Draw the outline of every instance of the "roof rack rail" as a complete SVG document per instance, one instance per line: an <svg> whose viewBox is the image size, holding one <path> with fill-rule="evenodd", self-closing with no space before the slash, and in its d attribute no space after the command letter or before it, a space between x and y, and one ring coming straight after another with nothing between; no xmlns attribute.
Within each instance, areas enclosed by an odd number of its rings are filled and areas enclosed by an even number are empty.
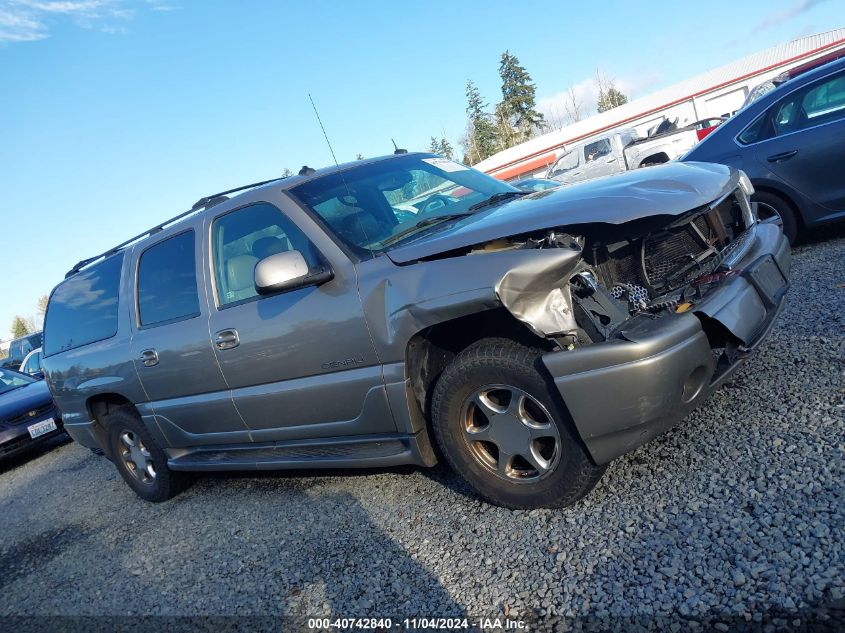
<svg viewBox="0 0 845 633"><path fill-rule="evenodd" d="M289 178L284 176L242 186L201 198L187 211L183 212L148 230L133 237L98 255L82 260L73 266L65 275L65 279L79 272L85 267L98 260L107 258L130 244L159 232L169 225L205 208L209 208L227 199L228 194L242 191Z"/></svg>

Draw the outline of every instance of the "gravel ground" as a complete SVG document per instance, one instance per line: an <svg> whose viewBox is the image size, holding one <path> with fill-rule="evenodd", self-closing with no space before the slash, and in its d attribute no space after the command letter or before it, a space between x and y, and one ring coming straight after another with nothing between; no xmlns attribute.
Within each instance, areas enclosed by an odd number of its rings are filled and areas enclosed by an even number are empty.
<svg viewBox="0 0 845 633"><path fill-rule="evenodd" d="M613 464L589 498L567 510L521 512L492 507L474 499L446 468L355 473L285 473L206 476L172 502L152 506L136 498L109 462L70 442L0 470L0 614L89 614L394 616L497 615L540 620L543 628L593 625L597 628L659 627L674 630L802 627L814 617L843 617L845 585L845 512L843 490L845 436L845 231L838 230L796 249L789 303L767 342L720 391L675 430Z"/></svg>

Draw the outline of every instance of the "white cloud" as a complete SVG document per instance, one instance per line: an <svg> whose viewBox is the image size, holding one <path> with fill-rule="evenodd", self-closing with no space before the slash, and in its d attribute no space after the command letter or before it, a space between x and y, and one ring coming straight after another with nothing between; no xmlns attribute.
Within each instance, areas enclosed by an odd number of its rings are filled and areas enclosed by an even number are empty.
<svg viewBox="0 0 845 633"><path fill-rule="evenodd" d="M779 26L788 22L825 1L826 0L800 0L791 6L779 11L773 13L754 26L750 32L757 33Z"/></svg>
<svg viewBox="0 0 845 633"><path fill-rule="evenodd" d="M547 97L538 98L537 109L546 116L546 121L554 128L563 127L571 122L570 115L573 109L573 96L579 107L581 118L586 118L596 113L598 97L598 90L595 76L581 80L574 84L570 88ZM658 72L652 71L631 78L613 79L615 86L631 100L640 96L654 86L661 80ZM606 73L602 72L602 76L609 77Z"/></svg>
<svg viewBox="0 0 845 633"><path fill-rule="evenodd" d="M132 0L0 0L0 42L20 42L41 40L50 36L50 27L61 20L69 20L78 27L97 30L108 33L126 33L126 23L136 16L136 8L131 5ZM143 0L138 6L157 11L166 11L176 8L161 0Z"/></svg>

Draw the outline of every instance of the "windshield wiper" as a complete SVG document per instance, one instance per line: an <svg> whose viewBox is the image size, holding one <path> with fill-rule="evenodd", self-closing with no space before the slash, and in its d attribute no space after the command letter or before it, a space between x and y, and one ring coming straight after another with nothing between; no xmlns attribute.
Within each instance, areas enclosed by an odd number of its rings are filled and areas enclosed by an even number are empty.
<svg viewBox="0 0 845 633"><path fill-rule="evenodd" d="M530 192L518 191L507 191L505 192L499 192L494 194L485 200L476 203L469 207L468 211L474 211L485 207L494 205L515 197L520 197L528 194Z"/></svg>
<svg viewBox="0 0 845 633"><path fill-rule="evenodd" d="M462 213L456 213L434 216L420 220L410 227L380 242L382 247L395 243L405 237L418 231L419 229L446 221L463 217L471 214L467 212Z"/></svg>

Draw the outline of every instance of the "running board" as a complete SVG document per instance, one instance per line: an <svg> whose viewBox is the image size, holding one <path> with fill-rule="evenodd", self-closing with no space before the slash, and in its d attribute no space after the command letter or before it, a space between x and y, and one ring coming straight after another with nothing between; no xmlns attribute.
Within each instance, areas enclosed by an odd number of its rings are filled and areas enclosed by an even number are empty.
<svg viewBox="0 0 845 633"><path fill-rule="evenodd" d="M271 470L321 468L368 468L420 463L415 436L365 436L354 438L317 439L230 445L215 445L182 449L169 449L168 468L177 471Z"/></svg>

